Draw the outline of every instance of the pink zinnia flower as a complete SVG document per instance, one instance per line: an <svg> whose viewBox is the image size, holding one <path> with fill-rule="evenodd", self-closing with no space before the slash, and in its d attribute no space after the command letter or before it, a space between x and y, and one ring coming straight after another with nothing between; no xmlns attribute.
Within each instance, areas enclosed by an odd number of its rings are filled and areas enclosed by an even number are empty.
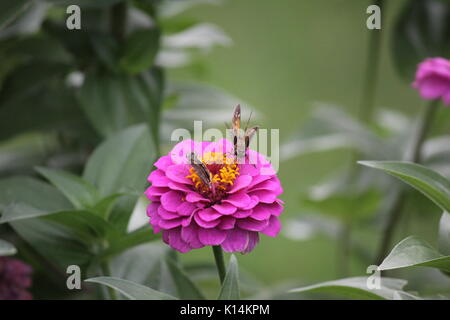
<svg viewBox="0 0 450 320"><path fill-rule="evenodd" d="M31 274L32 270L31 267L16 259L7 257L0 257L0 300L28 300L32 299L32 295L26 289L31 286Z"/></svg>
<svg viewBox="0 0 450 320"><path fill-rule="evenodd" d="M148 180L152 183L145 193L151 202L146 210L155 233L162 231L163 241L180 252L187 252L193 249L219 245L227 252L250 252L259 241L259 232L275 238L281 227L278 217L283 210L282 201L277 198L283 191L274 169L264 156L253 150L247 150L246 164L237 163L233 155L233 145L227 139L214 143L189 140L178 143L168 155L162 157L154 164L157 169L150 173ZM211 173L214 187L214 192L204 184L189 162L188 156L192 151L207 167Z"/></svg>
<svg viewBox="0 0 450 320"><path fill-rule="evenodd" d="M442 98L445 104L450 104L450 61L447 59L438 57L434 58L428 58L419 64L416 73L416 78L413 87L418 89L422 98L430 100Z"/></svg>

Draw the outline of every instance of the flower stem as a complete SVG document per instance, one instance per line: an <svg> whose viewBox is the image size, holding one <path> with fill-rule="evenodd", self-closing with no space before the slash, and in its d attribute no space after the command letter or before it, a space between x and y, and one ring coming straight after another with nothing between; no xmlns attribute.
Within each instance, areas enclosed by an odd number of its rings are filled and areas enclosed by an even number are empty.
<svg viewBox="0 0 450 320"><path fill-rule="evenodd" d="M223 252L220 246L212 246L213 251L216 265L217 268L220 281L221 286L222 285L224 281L226 272L223 254Z"/></svg>
<svg viewBox="0 0 450 320"><path fill-rule="evenodd" d="M101 267L102 275L105 276L111 276L111 274L109 264L108 262L104 262L99 266ZM109 287L107 289L111 300L117 300L118 298L116 292L113 288Z"/></svg>
<svg viewBox="0 0 450 320"><path fill-rule="evenodd" d="M387 215L388 219L377 255L376 262L378 265L383 261L391 244L391 240L397 225L400 220L405 201L406 194L404 190L399 190L391 205ZM409 153L406 155L404 160L413 162L420 163L421 159L421 150L431 125L435 113L439 104L439 100L433 100L425 109L419 121L419 124L412 143Z"/></svg>
<svg viewBox="0 0 450 320"><path fill-rule="evenodd" d="M363 93L359 108L359 118L362 122L369 123L372 117L374 106L375 93L377 88L377 82L379 65L381 48L381 35L382 29L375 29L373 30L369 30L369 38L366 67L363 85ZM376 0L374 4L382 8L383 0Z"/></svg>
<svg viewBox="0 0 450 320"><path fill-rule="evenodd" d="M410 161L419 163L421 160L421 149L426 137L432 122L435 113L439 104L439 100L433 100L425 109L421 117L419 127L416 134L411 150L411 154L410 159L405 159Z"/></svg>

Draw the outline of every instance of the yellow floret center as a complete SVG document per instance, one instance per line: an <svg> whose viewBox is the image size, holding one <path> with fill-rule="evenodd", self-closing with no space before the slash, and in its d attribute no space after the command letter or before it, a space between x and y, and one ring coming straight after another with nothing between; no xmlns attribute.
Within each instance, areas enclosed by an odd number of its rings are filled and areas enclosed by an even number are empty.
<svg viewBox="0 0 450 320"><path fill-rule="evenodd" d="M208 152L203 154L203 156L201 160L211 172L211 176L210 178L216 189L225 191L229 185L233 185L234 181L239 174L239 168L235 161L234 157L229 157L225 154L220 152ZM194 184L195 188L202 192L209 192L208 186L205 185L192 167L190 169L190 175L186 176L186 178L191 179Z"/></svg>

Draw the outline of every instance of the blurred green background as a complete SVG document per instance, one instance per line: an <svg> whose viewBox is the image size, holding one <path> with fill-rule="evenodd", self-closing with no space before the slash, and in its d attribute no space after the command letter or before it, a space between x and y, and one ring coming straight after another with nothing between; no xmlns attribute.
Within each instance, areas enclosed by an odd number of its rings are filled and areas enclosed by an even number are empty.
<svg viewBox="0 0 450 320"><path fill-rule="evenodd" d="M222 87L263 113L260 123L264 128L280 128L280 141L286 140L301 127L316 102L323 102L337 105L355 114L360 103L367 51L368 37L371 31L366 28L366 9L370 1L350 0L322 0L308 1L286 0L281 1L259 0L229 0L219 6L211 5L200 6L188 11L185 15L217 24L232 38L233 46L216 49L202 60L202 67L194 66L170 72L170 76L176 79L192 79ZM338 277L336 262L340 253L336 248L335 241L319 236L309 240L299 242L288 239L282 235L275 240L263 236L260 245L249 255L239 255L238 259L243 267L267 284L283 281L293 280L305 283L334 279ZM300 204L299 193L327 177L333 171L348 164L350 151L334 151L295 158L281 164L279 173L285 192L282 198L287 202L282 217L283 221L303 214ZM406 1L387 1L384 9L380 77L375 102L377 108L395 109L412 116L418 113L423 105L416 92L396 74L390 55L391 40L389 30L393 28L393 20ZM417 233L433 241L439 215L436 210L435 214L419 217L420 230L413 225L407 230L400 230L395 239L400 241L405 234ZM359 230L353 235L356 241L363 241L375 247L380 233L369 228L366 232ZM208 260L211 254L209 249L201 249L182 257L187 260ZM352 275L365 275L367 266L354 260L350 270Z"/></svg>

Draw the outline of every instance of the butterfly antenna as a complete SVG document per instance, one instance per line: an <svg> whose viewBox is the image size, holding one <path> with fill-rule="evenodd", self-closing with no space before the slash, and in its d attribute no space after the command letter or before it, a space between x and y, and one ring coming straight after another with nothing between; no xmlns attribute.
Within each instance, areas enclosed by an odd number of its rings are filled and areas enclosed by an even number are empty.
<svg viewBox="0 0 450 320"><path fill-rule="evenodd" d="M245 127L244 132L246 132L251 118L253 113L253 111L252 109L248 119Z"/></svg>

